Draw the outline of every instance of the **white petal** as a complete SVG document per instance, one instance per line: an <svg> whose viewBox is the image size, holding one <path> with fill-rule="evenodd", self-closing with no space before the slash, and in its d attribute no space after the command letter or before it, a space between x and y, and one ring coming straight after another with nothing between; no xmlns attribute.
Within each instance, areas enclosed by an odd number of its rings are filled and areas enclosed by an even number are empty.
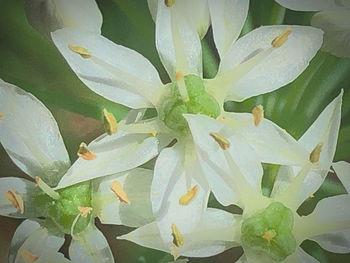
<svg viewBox="0 0 350 263"><path fill-rule="evenodd" d="M298 11L315 11L326 10L332 8L334 8L336 5L334 0L274 0L278 3L286 8Z"/></svg>
<svg viewBox="0 0 350 263"><path fill-rule="evenodd" d="M164 149L160 154L156 162L154 176L151 189L151 197L153 212L156 218L161 236L165 243L171 245L173 240L171 227L174 223L182 235L189 233L197 226L207 205L209 194L209 189L205 186L201 185L193 178L190 177L194 174L186 174L190 172L184 159L184 153L181 148L184 146L180 145L175 145L175 147ZM193 200L188 205L181 205L178 200L190 189L197 185L198 187L198 191ZM187 186L187 177L191 178Z"/></svg>
<svg viewBox="0 0 350 263"><path fill-rule="evenodd" d="M103 224L113 224L124 225L132 227L136 227L144 225L153 221L154 219L150 202L150 190L153 171L141 168L137 168L126 172L109 176L92 183L97 186L97 190L94 194L94 210L98 209L98 216ZM131 203L129 204L120 201L110 188L111 184L115 181L119 182L122 186L127 195L127 196Z"/></svg>
<svg viewBox="0 0 350 263"><path fill-rule="evenodd" d="M48 262L49 259L51 263L52 262L67 262L63 259L63 255L59 255L57 252L64 243L64 238L52 235L48 230L42 227L38 228L35 224L28 220L23 226L19 228L18 232L16 231L14 238L16 237L16 240L14 244L18 249L18 251L14 261L12 262L18 263L22 263L21 251L26 250L33 255L38 257L36 262L41 263ZM61 261L58 259L62 259ZM50 260L55 259L52 261Z"/></svg>
<svg viewBox="0 0 350 263"><path fill-rule="evenodd" d="M69 248L69 254L72 261L75 262L93 263L97 262L102 263L114 263L114 259L110 248L106 239L102 233L95 226L91 226L91 227L87 229L82 233L78 235L73 237L71 244Z"/></svg>
<svg viewBox="0 0 350 263"><path fill-rule="evenodd" d="M152 103L156 103L164 89L156 70L148 60L137 52L122 46L116 44L100 35L68 28L55 31L51 36L56 46L65 58L73 70L81 80L85 84L92 90L108 99L132 108L143 108L152 107ZM91 58L83 58L78 54L69 49L68 45L85 47L91 54Z"/></svg>
<svg viewBox="0 0 350 263"><path fill-rule="evenodd" d="M158 4L158 0L147 0L149 9L153 20L155 21L156 20L157 12Z"/></svg>
<svg viewBox="0 0 350 263"><path fill-rule="evenodd" d="M349 253L350 251L350 227L349 229L343 230L336 232L328 233L313 237L311 239L315 241L323 248L329 251L336 253Z"/></svg>
<svg viewBox="0 0 350 263"><path fill-rule="evenodd" d="M158 140L154 137L149 137L149 135L135 134L127 134L120 130L119 132L111 136L104 134L96 139L87 146L89 150L95 153L96 158L92 160L84 160L83 158L79 158L62 178L57 188L61 188L81 182L104 176L110 175L128 170L140 166L154 157L158 154Z"/></svg>
<svg viewBox="0 0 350 263"><path fill-rule="evenodd" d="M237 202L241 197L237 191L237 186L238 182L241 186L239 187L246 189L240 183L248 183L255 191L259 191L261 183L262 171L261 164L254 151L243 137L237 131L236 133L227 126L222 123L204 115L190 115L184 115L188 122L196 148L197 153L200 160L200 164L214 194L220 203L227 205ZM231 145L228 150L237 166L239 167L240 171L232 170L227 164L224 152L210 135L213 132L218 133L230 141ZM239 177L242 173L244 178ZM242 179L244 182L237 181Z"/></svg>
<svg viewBox="0 0 350 263"><path fill-rule="evenodd" d="M52 0L26 0L25 7L26 15L29 23L42 34L49 38L50 38L50 33L58 29L66 27L71 27L86 31L91 31L99 34L101 33L102 19L102 15L95 1L95 0Z"/></svg>
<svg viewBox="0 0 350 263"><path fill-rule="evenodd" d="M308 254L302 249L299 247L298 247L296 252L291 255L284 260L283 263L318 263L320 262L313 257Z"/></svg>
<svg viewBox="0 0 350 263"><path fill-rule="evenodd" d="M33 204L32 197L33 194L38 191L36 185L31 181L20 178L9 177L0 178L0 215L12 217L17 218L21 218L34 217L38 216L35 210L35 205ZM9 190L13 190L19 194L23 201L24 207L24 213L22 214L15 208L7 198L6 194Z"/></svg>
<svg viewBox="0 0 350 263"><path fill-rule="evenodd" d="M227 84L230 91L225 100L241 101L250 97L266 93L277 89L291 82L302 73L321 46L322 42L322 31L313 27L301 26L264 26L254 30L241 38L233 44L220 63L219 74L232 70L237 72L241 63L264 51L271 50L266 57L255 64L253 68L240 77L233 77L232 80L220 84L227 86ZM287 40L280 48L271 48L271 42L286 29L291 29L292 31Z"/></svg>
<svg viewBox="0 0 350 263"><path fill-rule="evenodd" d="M226 53L232 44L236 41L239 36L242 29L248 13L249 5L249 0L208 0L214 38L216 46L221 58L223 58L225 53Z"/></svg>
<svg viewBox="0 0 350 263"><path fill-rule="evenodd" d="M339 96L332 101L323 111L316 120L298 141L303 147L311 153L311 152L318 144L322 142L323 144L319 162L320 168L326 170L330 168L335 153L339 129L340 125L341 115L341 110L343 90Z"/></svg>
<svg viewBox="0 0 350 263"><path fill-rule="evenodd" d="M56 185L62 175L66 172L70 165L70 161L56 122L49 110L36 98L32 95L11 84L5 82L0 79L0 111L3 115L0 121L0 139L1 143L11 158L13 162L27 174L33 177L40 176L44 181L50 185Z"/></svg>
<svg viewBox="0 0 350 263"><path fill-rule="evenodd" d="M198 76L202 76L202 56L200 39L196 30L184 13L180 12L175 8L178 3L176 1L173 7L167 7L164 1L158 1L157 17L156 22L156 44L159 55L171 79L175 79L176 72L181 71L184 75L189 74L194 74Z"/></svg>
<svg viewBox="0 0 350 263"><path fill-rule="evenodd" d="M350 58L350 9L344 9L346 10L336 11L320 12L314 15L311 21L311 25L321 29L325 32L323 50L327 51L336 56Z"/></svg>
<svg viewBox="0 0 350 263"><path fill-rule="evenodd" d="M342 161L335 163L333 163L333 168L335 171L338 177L339 178L349 194L350 192L350 164L346 162Z"/></svg>
<svg viewBox="0 0 350 263"><path fill-rule="evenodd" d="M309 155L307 151L290 135L283 129L268 119L263 119L261 123L257 126L254 125L254 118L252 114L248 113L232 113L226 112L223 114L231 128L240 133L249 143L258 155L261 161L266 163L281 164L285 164L289 165L293 164L298 165L302 165L308 161Z"/></svg>

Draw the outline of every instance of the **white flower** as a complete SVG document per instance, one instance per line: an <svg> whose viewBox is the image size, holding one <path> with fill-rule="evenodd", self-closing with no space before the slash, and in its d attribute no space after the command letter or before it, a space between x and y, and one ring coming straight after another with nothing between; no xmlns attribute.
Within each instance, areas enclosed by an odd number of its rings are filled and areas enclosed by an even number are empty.
<svg viewBox="0 0 350 263"><path fill-rule="evenodd" d="M9 177L0 178L0 215L18 218L31 218L24 221L16 231L11 244L9 262L68 262L57 252L64 243L64 234L72 234L72 240L69 252L70 257L73 262L114 262L112 253L104 236L94 225L94 218L98 216L102 223L115 224L121 224L134 227L143 225L154 220L150 204L150 190L153 171L137 168L126 172L115 174L93 181L58 189L54 189L50 187L56 185L68 169L84 168L79 160L70 167L69 158L55 120L47 108L35 97L13 85L0 80L0 111L1 115L0 124L0 139L1 143L15 164L36 181L21 178ZM89 151L81 154L85 157L95 154L96 160L100 154ZM100 169L94 168L94 172L98 173ZM129 115L128 120L134 119Z"/></svg>
<svg viewBox="0 0 350 263"><path fill-rule="evenodd" d="M217 209L207 209L199 225L190 232L177 233L178 239L182 240L180 247L174 238L171 250L162 242L161 233L155 229L156 222L144 226L119 238L129 240L144 246L169 252L191 257L202 257L214 255L234 246L242 245L245 253L240 262L319 262L298 247L304 239L311 239L317 241L321 246L328 250L339 253L349 253L350 231L350 215L348 207L350 199L349 194L330 197L320 201L314 212L307 216L300 216L297 212L298 207L314 193L322 183L331 165L339 132L342 92L321 114L314 123L298 142L310 152L310 161L300 168L289 166L281 166L271 197L263 197L261 189L261 174L256 174L256 170L247 168L241 170L240 163L241 148L234 148L235 144L225 150L220 149L223 153L231 172L234 176L231 181L230 188L237 198L236 204L240 205L243 210L243 215L233 215ZM350 165L344 162L340 162L332 165L348 191L349 189ZM227 173L221 167L216 167L223 174ZM208 144L211 138L207 135Z"/></svg>
<svg viewBox="0 0 350 263"><path fill-rule="evenodd" d="M337 1L331 0L277 0L275 1L287 8L298 11L322 11L317 13L312 17L311 24L312 25L321 29L325 32L323 49L338 57L350 57L350 40L349 42L350 34L350 2L346 0L341 0Z"/></svg>
<svg viewBox="0 0 350 263"><path fill-rule="evenodd" d="M231 203L234 198L230 189L230 176L223 177L212 164L222 165L224 161L216 143L212 139L207 145L203 145L195 134L208 128L216 140L225 129L224 137L230 135L233 147L239 147L242 154L240 166L245 167L247 160L258 177L262 172L259 161L279 164L298 165L304 164L308 157L307 152L299 146L293 138L272 122L263 119L262 108L258 107L253 114L243 114L225 113L222 108L225 100L241 101L250 97L275 90L292 81L304 70L321 45L322 41L322 31L311 27L293 26L272 26L259 28L236 41L243 25L248 8L248 1L210 1L209 8L215 39L221 58L219 73L214 79L202 79L202 58L200 38L207 27L206 1L148 1L156 23L156 45L160 56L172 82L164 85L161 81L156 70L146 58L134 51L113 43L99 34L84 31L80 29L66 28L52 32L52 38L56 46L79 78L92 90L108 99L135 109L146 108L156 108L158 115L151 119L139 121L131 124L121 123L116 134L108 137L99 154L104 155L103 150L119 149L123 143L121 138L125 133L131 141L135 136L146 145L147 140L155 141L155 135L163 148L176 138L176 144L161 151L155 166L155 173L152 185L152 206L165 244L171 244L172 223L183 233L190 232L198 224L205 207L211 189L222 204ZM97 166L89 161L90 166L78 167L78 173L72 169L62 178L59 187L65 186L110 174L114 169L104 168L105 173L100 173L104 160ZM140 164L150 158L143 158L141 149L139 154L130 155L123 159L124 152L120 153L120 160L133 159ZM237 10L240 15L229 18L225 10ZM199 15L193 15L189 10L200 10ZM117 161L113 164L123 166L125 161ZM94 172L94 167L98 167L99 173ZM228 169L227 165L223 164L223 169ZM107 151L105 156L112 158ZM92 143L89 148L95 147Z"/></svg>

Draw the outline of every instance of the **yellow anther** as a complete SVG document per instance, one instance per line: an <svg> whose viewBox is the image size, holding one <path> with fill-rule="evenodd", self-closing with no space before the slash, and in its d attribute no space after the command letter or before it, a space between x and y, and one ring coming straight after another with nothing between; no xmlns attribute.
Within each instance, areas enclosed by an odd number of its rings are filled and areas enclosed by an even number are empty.
<svg viewBox="0 0 350 263"><path fill-rule="evenodd" d="M154 138L157 134L157 131L152 131L151 133Z"/></svg>
<svg viewBox="0 0 350 263"><path fill-rule="evenodd" d="M269 244L270 242L277 234L275 230L269 230L265 232L262 236L262 238L268 241Z"/></svg>
<svg viewBox="0 0 350 263"><path fill-rule="evenodd" d="M113 114L109 112L105 109L103 111L104 122L104 126L105 130L108 135L111 135L117 132L118 128L118 124Z"/></svg>
<svg viewBox="0 0 350 263"><path fill-rule="evenodd" d="M32 254L32 253L25 249L21 249L20 251L20 255L22 259L25 263L31 263L36 262L39 258L39 257Z"/></svg>
<svg viewBox="0 0 350 263"><path fill-rule="evenodd" d="M319 160L323 145L323 144L321 141L313 150L310 155L309 158L310 162L313 163L317 163Z"/></svg>
<svg viewBox="0 0 350 263"><path fill-rule="evenodd" d="M82 142L79 147L77 154L80 157L86 160L92 160L96 158L96 157L95 153L94 153L88 149L87 145L83 142Z"/></svg>
<svg viewBox="0 0 350 263"><path fill-rule="evenodd" d="M254 107L252 111L252 112L254 119L254 125L257 126L260 124L264 117L264 110L262 105L257 105L259 106Z"/></svg>
<svg viewBox="0 0 350 263"><path fill-rule="evenodd" d="M129 205L131 204L130 200L129 200L127 195L122 186L118 181L113 181L110 187L110 188L115 194L121 202L127 203Z"/></svg>
<svg viewBox="0 0 350 263"><path fill-rule="evenodd" d="M311 199L315 197L314 194L310 194L309 197Z"/></svg>
<svg viewBox="0 0 350 263"><path fill-rule="evenodd" d="M68 48L72 51L78 54L83 58L85 59L90 58L91 58L91 53L85 48L81 46L68 45Z"/></svg>
<svg viewBox="0 0 350 263"><path fill-rule="evenodd" d="M6 197L17 210L22 214L24 213L24 203L22 198L17 191L11 189L6 193Z"/></svg>
<svg viewBox="0 0 350 263"><path fill-rule="evenodd" d="M166 0L164 1L166 6L169 7L173 6L175 4L175 0Z"/></svg>
<svg viewBox="0 0 350 263"><path fill-rule="evenodd" d="M93 207L83 207L79 206L78 209L81 216L85 218L90 214L93 209L91 208Z"/></svg>
<svg viewBox="0 0 350 263"><path fill-rule="evenodd" d="M188 205L195 197L196 196L199 189L198 185L195 185L194 187L187 191L187 193L181 196L179 200L179 204L182 205Z"/></svg>
<svg viewBox="0 0 350 263"><path fill-rule="evenodd" d="M278 48L282 46L288 39L288 37L291 33L292 31L291 29L287 29L283 32L277 37L273 40L271 44L274 48Z"/></svg>
<svg viewBox="0 0 350 263"><path fill-rule="evenodd" d="M175 78L177 81L183 79L184 77L183 73L179 71L177 72L176 73Z"/></svg>
<svg viewBox="0 0 350 263"><path fill-rule="evenodd" d="M230 142L224 137L218 133L214 132L211 132L209 135L218 143L220 147L224 150L228 149L230 146Z"/></svg>
<svg viewBox="0 0 350 263"><path fill-rule="evenodd" d="M173 244L177 247L179 248L183 246L184 242L184 239L179 230L175 224L172 224L171 227L173 239Z"/></svg>

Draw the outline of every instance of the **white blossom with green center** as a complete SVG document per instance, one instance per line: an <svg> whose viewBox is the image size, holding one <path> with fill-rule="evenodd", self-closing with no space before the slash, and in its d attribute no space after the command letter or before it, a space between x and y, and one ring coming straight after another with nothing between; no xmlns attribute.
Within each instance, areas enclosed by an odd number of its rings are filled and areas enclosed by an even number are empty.
<svg viewBox="0 0 350 263"><path fill-rule="evenodd" d="M350 57L350 2L347 0L275 0L281 5L289 9L300 11L319 11L311 18L311 25L321 29L325 32L323 50L327 51L336 56L341 57Z"/></svg>
<svg viewBox="0 0 350 263"><path fill-rule="evenodd" d="M238 157L241 153L241 148L233 149L235 144L226 149L219 149L230 168L230 173L234 175L229 187L236 197L235 203L243 209L243 213L234 215L217 209L207 209L200 222L191 232L182 233L182 246L177 249L177 254L192 257L203 257L210 256L220 253L229 248L241 245L245 252L239 262L259 263L278 262L292 263L319 262L301 249L299 245L306 239L314 240L327 250L338 253L350 253L350 214L348 209L350 198L349 192L350 164L343 162L333 164L334 169L348 192L347 194L329 197L320 201L313 212L306 216L299 215L297 211L300 205L306 200L313 197L313 193L320 187L331 167L336 147L341 117L341 110L342 92L333 102L329 104L312 125L299 140L299 144L309 152L309 161L301 167L291 166L281 166L271 196L267 197L262 194L261 183L262 175L251 169L243 169L239 166ZM161 233L155 231L156 221L121 237L147 247L172 252L162 242ZM212 138L198 133L197 135L204 143L208 144ZM227 172L220 167L216 167L224 176ZM229 142L233 141L228 137Z"/></svg>
<svg viewBox="0 0 350 263"><path fill-rule="evenodd" d="M67 262L63 255L57 252L64 243L64 235L69 233L72 237L69 253L72 262L86 262L101 263L114 262L113 256L106 240L101 232L95 227L94 220L97 216L102 223L125 225L134 227L143 225L154 220L150 204L150 191L152 176L152 171L138 168L125 172L114 174L97 180L74 185L62 188L51 188L59 183L62 176L70 169L78 170L81 165L79 160L70 167L70 161L56 122L47 108L37 98L13 85L0 80L0 110L1 114L0 125L0 141L6 151L15 164L26 174L36 180L11 177L0 178L0 215L18 218L28 218L17 229L12 240L9 256L9 262Z"/></svg>

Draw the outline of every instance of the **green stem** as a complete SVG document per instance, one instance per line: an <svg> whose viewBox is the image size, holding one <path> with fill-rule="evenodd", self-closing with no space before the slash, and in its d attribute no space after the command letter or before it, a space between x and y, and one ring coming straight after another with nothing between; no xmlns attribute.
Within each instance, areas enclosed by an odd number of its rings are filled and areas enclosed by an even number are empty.
<svg viewBox="0 0 350 263"><path fill-rule="evenodd" d="M203 39L201 43L202 43L203 61L203 66L204 76L207 78L214 78L218 72L219 62L218 58L217 58L215 53L207 40Z"/></svg>
<svg viewBox="0 0 350 263"><path fill-rule="evenodd" d="M278 4L279 3L274 3L272 8L271 13L269 20L269 24L272 25L278 25L283 23L286 11L286 9Z"/></svg>

